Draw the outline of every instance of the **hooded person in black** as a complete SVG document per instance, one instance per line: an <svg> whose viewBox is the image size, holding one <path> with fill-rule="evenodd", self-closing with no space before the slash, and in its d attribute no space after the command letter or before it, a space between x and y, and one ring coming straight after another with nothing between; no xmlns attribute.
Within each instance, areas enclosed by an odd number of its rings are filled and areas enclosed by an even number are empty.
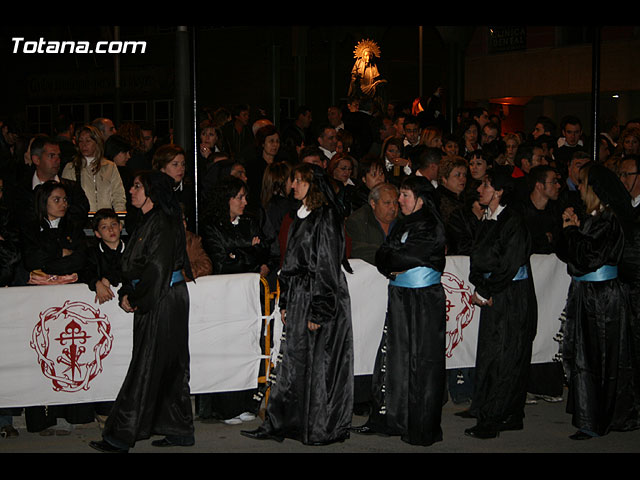
<svg viewBox="0 0 640 480"><path fill-rule="evenodd" d="M627 288L618 277L625 244L623 225L631 208L630 197L614 173L601 165L589 162L580 169L579 188L587 215L580 217L570 208L563 212L563 233L558 250L558 256L567 263L567 271L572 278L568 296L562 348L562 354L569 390L567 401L567 412L572 414L572 423L578 430L569 437L577 441L604 435L612 431L623 431L640 428L640 410L637 374L634 370L635 346L632 336L630 307Z"/></svg>
<svg viewBox="0 0 640 480"><path fill-rule="evenodd" d="M102 432L103 440L89 443L91 447L104 452L126 452L138 441L156 435L166 435L164 439L152 441L153 447L189 446L194 444L193 417L189 387L190 365L188 324L189 316L189 294L182 271L193 278L186 250L185 231L182 220L182 211L173 191L173 179L166 174L158 171L148 171L135 176L131 190L132 204L143 213L122 256L122 286L118 292L121 309L133 314L133 345L132 358L125 378Z"/></svg>

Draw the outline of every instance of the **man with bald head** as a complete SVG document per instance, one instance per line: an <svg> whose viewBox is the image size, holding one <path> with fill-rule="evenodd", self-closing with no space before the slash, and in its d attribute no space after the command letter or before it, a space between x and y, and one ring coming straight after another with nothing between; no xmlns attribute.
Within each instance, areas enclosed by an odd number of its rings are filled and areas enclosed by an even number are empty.
<svg viewBox="0 0 640 480"><path fill-rule="evenodd" d="M354 212L347 218L345 223L347 234L352 241L351 258L359 258L375 266L375 254L394 225L398 215L398 200L399 192L395 185L388 183L382 183L373 187L370 192L368 202Z"/></svg>

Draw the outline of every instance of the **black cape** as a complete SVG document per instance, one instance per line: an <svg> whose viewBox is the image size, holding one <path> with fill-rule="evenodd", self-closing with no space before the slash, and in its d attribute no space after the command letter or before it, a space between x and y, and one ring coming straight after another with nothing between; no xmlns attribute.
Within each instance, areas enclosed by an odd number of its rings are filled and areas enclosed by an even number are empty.
<svg viewBox="0 0 640 480"><path fill-rule="evenodd" d="M271 381L271 389L264 422L259 429L275 436L296 439L305 444L323 444L343 440L348 437L351 424L353 400L353 347L350 298L345 276L341 269L345 248L342 220L338 213L328 205L314 210L305 218L296 217L290 227L286 253L280 274L281 293L279 307L286 310L285 335L281 344L281 357L274 370ZM320 328L314 332L308 329L308 321L319 324Z"/></svg>
<svg viewBox="0 0 640 480"><path fill-rule="evenodd" d="M470 259L470 271L469 280L484 299L493 299L493 306L481 306L475 369L474 388L471 412L478 420L478 425L485 425L494 428L501 422L520 421L524 418L524 409L533 342L537 325L537 305L530 264L531 238L523 219L512 207L506 206L495 220L484 219L480 224ZM528 278L513 281L521 265L528 268Z"/></svg>
<svg viewBox="0 0 640 480"><path fill-rule="evenodd" d="M194 428L189 386L190 377L188 335L189 295L185 281L170 286L172 273L186 268L188 260L186 252L184 228L177 218L170 217L156 206L151 211L143 215L125 250L122 260L123 285L119 291L120 298L126 294L132 307L137 309L134 314L132 359L124 381L105 426L103 437L131 447L136 441L149 438L153 435L193 436ZM133 280L139 280L134 288Z"/></svg>
<svg viewBox="0 0 640 480"><path fill-rule="evenodd" d="M442 285L438 283L427 287L411 288L389 285L387 313L381 341L374 365L372 413L367 423L374 431L394 435L399 435L403 441L417 445L429 445L442 440L441 415L445 389L446 370L445 343L446 321L446 297ZM433 205L424 207L420 210L403 218L393 229L376 254L376 265L379 271L388 278L394 278L394 272L402 272L412 268L426 266L443 273L445 262L445 233L443 224Z"/></svg>

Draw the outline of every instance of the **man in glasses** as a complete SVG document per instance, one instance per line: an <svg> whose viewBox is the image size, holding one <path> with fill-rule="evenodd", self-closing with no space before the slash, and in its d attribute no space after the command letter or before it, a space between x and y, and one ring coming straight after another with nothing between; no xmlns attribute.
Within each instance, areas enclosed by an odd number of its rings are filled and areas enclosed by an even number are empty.
<svg viewBox="0 0 640 480"><path fill-rule="evenodd" d="M621 181L624 185L632 198L632 204L635 209L640 203L640 180L639 176L640 172L640 157L636 155L630 155L622 160L619 165L619 171L618 171Z"/></svg>

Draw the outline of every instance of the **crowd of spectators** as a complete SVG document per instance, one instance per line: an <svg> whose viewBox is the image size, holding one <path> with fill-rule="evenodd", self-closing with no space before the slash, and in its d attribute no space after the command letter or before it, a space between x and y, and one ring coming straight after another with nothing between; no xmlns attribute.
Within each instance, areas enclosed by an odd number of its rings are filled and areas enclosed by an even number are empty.
<svg viewBox="0 0 640 480"><path fill-rule="evenodd" d="M198 158L159 136L153 126L128 122L118 126L104 117L82 126L61 115L53 131L23 136L0 120L0 279L5 286L83 282L96 292L96 301L110 301L118 284L117 255L105 260L94 250L121 251L139 216L131 202L137 171L157 169L173 178L175 193L183 204L193 276L257 271L274 286L286 247L287 231L299 203L291 197L291 167L305 161L326 167L344 212L348 255L375 264L375 253L399 218L398 189L404 177L415 175L427 177L436 188L447 237L447 255L470 255L477 227L484 213L477 190L487 171L498 165L508 167L517 189L518 208L530 230L533 241L533 253L554 254L563 229L562 214L570 206L581 216L584 210L578 189L580 167L595 160L617 174L636 207L640 201L640 120L604 123L594 135L586 136L581 121L573 115L563 118L558 124L544 116L523 128L530 133L503 131L500 118L483 107L461 111L452 131L447 131L441 111L420 112L419 102L392 103L386 111L375 110L370 99L362 98L315 113L302 105L290 121L277 126L262 113L256 114L248 105L201 109L198 118ZM532 375L530 402L561 399L564 380L560 365L552 365L544 375ZM449 386L452 400L462 404L471 398L473 371L452 371ZM366 385L361 391L355 409L367 409ZM247 412L243 410L223 415L227 420ZM36 428L51 427L53 420ZM591 157L596 144L597 160Z"/></svg>

